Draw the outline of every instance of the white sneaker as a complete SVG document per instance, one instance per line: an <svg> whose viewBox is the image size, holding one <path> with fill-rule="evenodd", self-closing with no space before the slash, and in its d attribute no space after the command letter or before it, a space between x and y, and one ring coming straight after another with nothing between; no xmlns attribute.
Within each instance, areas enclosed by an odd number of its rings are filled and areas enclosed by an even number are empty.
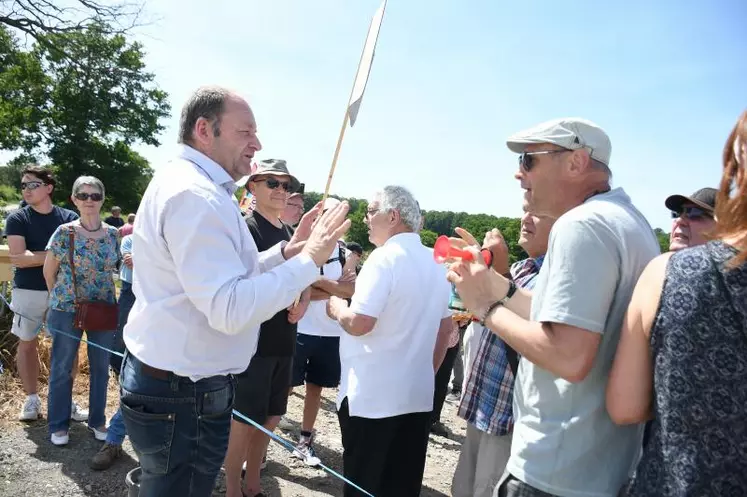
<svg viewBox="0 0 747 497"><path fill-rule="evenodd" d="M95 428L89 427L89 428L93 433L96 440L101 441L106 441L107 437L107 431L101 431Z"/></svg>
<svg viewBox="0 0 747 497"><path fill-rule="evenodd" d="M27 396L26 400L22 408L21 412L19 416L19 420L24 421L31 421L36 420L40 417L41 411L41 401L38 396Z"/></svg>
<svg viewBox="0 0 747 497"><path fill-rule="evenodd" d="M76 403L78 402L72 401L71 408L71 419L77 422L83 422L88 420L89 411L82 408L81 409L80 405Z"/></svg>
<svg viewBox="0 0 747 497"><path fill-rule="evenodd" d="M63 446L68 444L69 440L69 436L67 432L63 433L65 434L59 435L58 435L54 433L51 435L51 441L54 445L59 446Z"/></svg>

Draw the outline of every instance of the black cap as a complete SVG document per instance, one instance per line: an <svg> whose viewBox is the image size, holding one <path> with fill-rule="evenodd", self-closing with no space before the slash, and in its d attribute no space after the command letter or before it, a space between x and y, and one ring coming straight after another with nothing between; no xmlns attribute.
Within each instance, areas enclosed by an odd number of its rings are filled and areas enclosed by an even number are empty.
<svg viewBox="0 0 747 497"><path fill-rule="evenodd" d="M716 200L718 191L713 188L702 188L694 193L690 196L677 195L673 195L667 198L664 205L671 210L679 213L684 203L691 203L700 207L706 210L710 213L714 213Z"/></svg>
<svg viewBox="0 0 747 497"><path fill-rule="evenodd" d="M361 245L355 242L348 242L346 246L348 250L362 256L363 254L363 250Z"/></svg>

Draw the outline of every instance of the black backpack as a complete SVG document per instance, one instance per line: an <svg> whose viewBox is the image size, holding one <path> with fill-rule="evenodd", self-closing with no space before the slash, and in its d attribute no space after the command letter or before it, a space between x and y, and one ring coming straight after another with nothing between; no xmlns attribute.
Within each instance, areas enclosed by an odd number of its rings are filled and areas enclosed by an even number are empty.
<svg viewBox="0 0 747 497"><path fill-rule="evenodd" d="M346 248L344 247L343 243L338 241L338 256L327 260L325 264L320 267L320 273L323 277L324 273L324 265L337 261L339 261L343 270L346 263L346 257L345 252Z"/></svg>

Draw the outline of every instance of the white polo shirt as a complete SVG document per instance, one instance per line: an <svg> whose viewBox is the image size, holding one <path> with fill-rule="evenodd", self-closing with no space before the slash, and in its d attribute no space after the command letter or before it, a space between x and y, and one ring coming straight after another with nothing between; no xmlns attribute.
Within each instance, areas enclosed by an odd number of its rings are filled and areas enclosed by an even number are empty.
<svg viewBox="0 0 747 497"><path fill-rule="evenodd" d="M434 383L433 356L441 319L449 317L448 302L450 291L444 266L434 261L431 250L422 245L419 235L415 233L397 234L371 253L357 278L351 308L352 312L378 318L373 330L364 336L356 337L343 332L340 342L341 378L337 404L338 408L347 396L350 415L374 419L418 412L430 412L433 407Z"/></svg>

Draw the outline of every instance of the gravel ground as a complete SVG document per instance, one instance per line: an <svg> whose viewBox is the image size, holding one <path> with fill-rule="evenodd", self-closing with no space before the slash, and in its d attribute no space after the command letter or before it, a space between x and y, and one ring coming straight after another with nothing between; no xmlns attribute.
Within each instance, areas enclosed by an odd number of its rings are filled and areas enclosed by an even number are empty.
<svg viewBox="0 0 747 497"><path fill-rule="evenodd" d="M4 418L0 423L0 497L29 497L120 497L128 495L124 475L138 464L135 454L127 440L124 446L126 455L107 471L95 472L89 469L88 462L101 445L86 428L85 424L75 423L71 428L69 445L60 449L49 443L46 420L24 423ZM320 469L310 468L290 457L290 453L277 443L271 442L268 457L268 466L263 472L262 484L266 495L275 497L316 496L342 496L341 482ZM447 402L444 408L442 419L452 432L448 438L431 436L422 493L422 497L440 497L450 495L449 487L465 431L464 421L456 417L456 406ZM334 403L335 391L326 391L316 428L318 433L315 447L320 458L328 466L342 473L341 441ZM303 389L297 389L289 400L288 418L300 424L303 405ZM114 413L116 399L116 386L112 380L108 416ZM223 496L226 489L221 474L213 496ZM295 441L296 433L281 433L284 438ZM84 406L82 392L76 388L76 399ZM17 409L8 410L14 416Z"/></svg>

